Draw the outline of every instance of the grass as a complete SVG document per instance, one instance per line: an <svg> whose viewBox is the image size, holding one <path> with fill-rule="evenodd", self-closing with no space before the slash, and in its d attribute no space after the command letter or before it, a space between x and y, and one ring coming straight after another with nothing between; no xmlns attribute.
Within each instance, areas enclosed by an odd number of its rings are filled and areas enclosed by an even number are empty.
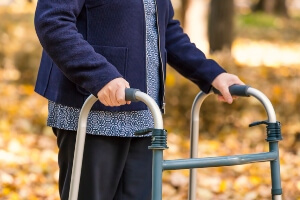
<svg viewBox="0 0 300 200"><path fill-rule="evenodd" d="M238 24L242 27L259 28L278 28L278 23L276 23L277 20L275 16L269 15L265 13L260 13L260 12L258 13L253 13L245 15L239 15L237 19L238 20Z"/></svg>
<svg viewBox="0 0 300 200"><path fill-rule="evenodd" d="M235 18L236 28L235 33L237 37L239 37L260 40L264 40L280 42L300 42L300 19L299 15L294 15L289 18L284 18L269 14L265 13L257 12L258 13L241 14L237 14Z"/></svg>

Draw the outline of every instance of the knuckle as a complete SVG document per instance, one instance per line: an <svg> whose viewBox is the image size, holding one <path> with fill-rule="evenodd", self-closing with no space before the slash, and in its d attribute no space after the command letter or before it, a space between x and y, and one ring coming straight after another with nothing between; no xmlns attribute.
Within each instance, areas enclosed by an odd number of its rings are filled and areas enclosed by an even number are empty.
<svg viewBox="0 0 300 200"><path fill-rule="evenodd" d="M107 90L109 93L113 91L113 88L110 84L107 88Z"/></svg>
<svg viewBox="0 0 300 200"><path fill-rule="evenodd" d="M124 105L125 103L125 99L120 96L117 97L117 101L120 105Z"/></svg>
<svg viewBox="0 0 300 200"><path fill-rule="evenodd" d="M239 80L239 77L237 75L233 75L233 77L235 80Z"/></svg>

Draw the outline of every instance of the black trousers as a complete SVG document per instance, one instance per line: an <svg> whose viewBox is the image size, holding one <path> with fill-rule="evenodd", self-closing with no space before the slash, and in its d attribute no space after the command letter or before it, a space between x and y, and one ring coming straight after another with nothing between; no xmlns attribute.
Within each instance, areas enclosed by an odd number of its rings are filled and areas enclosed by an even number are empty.
<svg viewBox="0 0 300 200"><path fill-rule="evenodd" d="M82 168L80 182L78 200L151 200L151 184L152 162L152 151L147 148L150 146L151 141L150 137L140 138L130 138L87 135L86 137ZM53 128L54 133L57 137L57 143L59 148L58 161L60 170L59 179L59 191L62 200L68 200L72 167L76 137L76 132Z"/></svg>

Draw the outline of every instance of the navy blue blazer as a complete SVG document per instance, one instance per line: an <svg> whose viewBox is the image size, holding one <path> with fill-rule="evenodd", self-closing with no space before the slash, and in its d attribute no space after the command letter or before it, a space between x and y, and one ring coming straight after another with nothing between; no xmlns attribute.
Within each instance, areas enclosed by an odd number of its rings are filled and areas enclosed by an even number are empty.
<svg viewBox="0 0 300 200"><path fill-rule="evenodd" d="M146 92L145 29L145 20L143 0L38 0L35 16L35 26L37 35L44 50L43 51L36 84L35 91L50 100L65 105L80 108L85 100L91 93L96 96L102 87L115 78L122 77L127 80L132 88L137 88L144 92ZM200 87L202 91L208 92L215 77L221 73L226 72L214 61L206 58L204 54L191 43L187 35L183 31L178 21L173 19L174 11L170 0L156 0L159 38L160 66L160 100L161 107L164 100L164 85L167 62L181 74L192 81ZM98 101L92 108L98 110L123 111L147 109L143 103L135 103L118 107L106 107Z"/></svg>

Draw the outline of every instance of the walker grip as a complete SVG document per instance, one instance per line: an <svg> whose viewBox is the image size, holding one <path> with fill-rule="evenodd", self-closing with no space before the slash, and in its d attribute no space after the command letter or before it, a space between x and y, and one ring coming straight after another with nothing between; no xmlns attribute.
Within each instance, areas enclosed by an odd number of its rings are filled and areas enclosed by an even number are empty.
<svg viewBox="0 0 300 200"><path fill-rule="evenodd" d="M229 86L229 91L231 95L244 97L248 97L250 96L247 92L247 91L250 86L244 85L235 85L237 84ZM215 94L221 95L221 92L215 88L213 87L212 89Z"/></svg>
<svg viewBox="0 0 300 200"><path fill-rule="evenodd" d="M140 91L140 90L132 88L126 88L125 91L125 100L128 101L129 101L135 102L140 101L136 99L135 93L138 91Z"/></svg>

